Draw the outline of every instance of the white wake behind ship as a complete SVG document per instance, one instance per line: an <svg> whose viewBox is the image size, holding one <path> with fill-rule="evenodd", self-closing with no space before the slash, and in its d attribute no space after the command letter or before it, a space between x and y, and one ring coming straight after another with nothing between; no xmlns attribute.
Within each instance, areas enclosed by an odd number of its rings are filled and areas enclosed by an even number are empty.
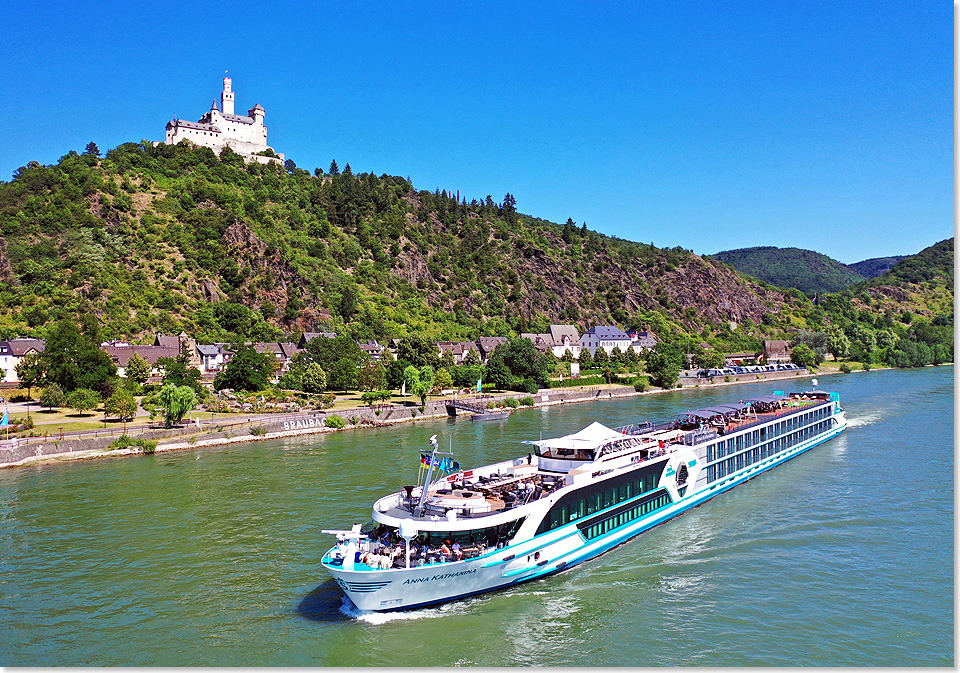
<svg viewBox="0 0 960 673"><path fill-rule="evenodd" d="M431 453L421 455L422 485L408 486L375 501L372 522L345 530L324 530L337 536L337 545L324 554L322 564L360 610L383 611L423 607L506 587L561 571L594 557L667 520L841 433L848 425L837 394L816 390L786 395L781 392L687 412L664 424L643 423L612 429L596 422L572 435L526 442L532 449L526 456L464 471L431 437Z"/></svg>

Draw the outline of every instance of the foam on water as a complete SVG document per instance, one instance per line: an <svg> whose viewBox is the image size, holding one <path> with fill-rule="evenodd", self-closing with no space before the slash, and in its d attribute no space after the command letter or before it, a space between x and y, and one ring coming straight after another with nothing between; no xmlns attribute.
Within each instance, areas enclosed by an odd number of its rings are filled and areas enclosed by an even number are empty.
<svg viewBox="0 0 960 673"><path fill-rule="evenodd" d="M379 625L391 622L435 618L450 615L462 610L462 603L451 603L432 608L392 612L380 612L360 610L344 595L340 610L342 614L352 619L374 625Z"/></svg>
<svg viewBox="0 0 960 673"><path fill-rule="evenodd" d="M848 428L856 428L863 427L877 423L883 420L885 416L882 412L876 411L869 413L860 413L852 418L848 418Z"/></svg>

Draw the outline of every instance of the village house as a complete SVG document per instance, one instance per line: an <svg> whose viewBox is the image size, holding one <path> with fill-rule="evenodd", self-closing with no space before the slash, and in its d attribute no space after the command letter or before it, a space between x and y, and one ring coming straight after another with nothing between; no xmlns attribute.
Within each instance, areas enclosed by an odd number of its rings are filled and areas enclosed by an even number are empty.
<svg viewBox="0 0 960 673"><path fill-rule="evenodd" d="M490 356L497 346L507 343L508 339L505 337L480 337L477 342L478 350L484 364L488 362Z"/></svg>
<svg viewBox="0 0 960 673"><path fill-rule="evenodd" d="M638 331L636 332L630 332L629 335L632 341L630 346L639 356L643 351L654 349L658 341L655 335L649 331Z"/></svg>
<svg viewBox="0 0 960 673"><path fill-rule="evenodd" d="M572 325L551 325L548 332L540 334L532 333L522 333L520 337L530 339L536 348L542 352L551 354L555 357L562 358L568 351L574 359L579 358L581 346L578 330Z"/></svg>
<svg viewBox="0 0 960 673"><path fill-rule="evenodd" d="M179 341L172 345L168 341L166 345L141 345L120 341L114 341L101 344L100 348L112 359L116 366L120 377L126 377L126 368L131 357L136 354L145 360L151 367L150 376L162 376L162 370L157 367L157 361L161 358L177 358L180 354Z"/></svg>
<svg viewBox="0 0 960 673"><path fill-rule="evenodd" d="M455 365L461 365L468 352L473 349L479 357L479 351L476 342L437 342L439 353L441 358L448 352L452 354Z"/></svg>
<svg viewBox="0 0 960 673"><path fill-rule="evenodd" d="M580 347L588 350L593 357L599 348L603 348L609 356L615 348L619 348L621 352L626 353L627 349L631 347L633 339L621 329L613 326L594 326L591 330L587 331L580 339Z"/></svg>
<svg viewBox="0 0 960 673"><path fill-rule="evenodd" d="M375 340L371 339L364 343L359 344L360 348L374 361L379 361L387 347L381 345Z"/></svg>
<svg viewBox="0 0 960 673"><path fill-rule="evenodd" d="M15 383L19 381L15 368L26 356L32 353L42 353L44 349L44 341L30 338L17 338L8 340L0 341L0 368L3 372L3 383Z"/></svg>

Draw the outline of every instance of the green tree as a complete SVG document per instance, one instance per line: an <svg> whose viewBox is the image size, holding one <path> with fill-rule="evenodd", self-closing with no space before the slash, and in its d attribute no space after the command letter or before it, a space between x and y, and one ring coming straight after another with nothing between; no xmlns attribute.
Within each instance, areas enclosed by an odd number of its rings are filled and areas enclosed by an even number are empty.
<svg viewBox="0 0 960 673"><path fill-rule="evenodd" d="M436 368L439 364L439 353L438 348L434 342L424 337L417 335L411 335L400 340L397 347L397 360L406 360L416 367L430 366Z"/></svg>
<svg viewBox="0 0 960 673"><path fill-rule="evenodd" d="M488 363L488 377L499 389L510 385L511 380L503 381L502 368L505 367L511 377L523 379L532 379L538 384L547 386L549 379L550 363L547 357L535 347L530 339L518 337L508 339L507 343L499 345L490 356Z"/></svg>
<svg viewBox="0 0 960 673"><path fill-rule="evenodd" d="M92 141L86 145L84 153L86 155L91 155L97 157L99 157L101 153L96 143Z"/></svg>
<svg viewBox="0 0 960 673"><path fill-rule="evenodd" d="M81 414L86 411L94 409L100 404L101 399L98 393L92 389L82 388L77 388L66 396L66 405Z"/></svg>
<svg viewBox="0 0 960 673"><path fill-rule="evenodd" d="M109 398L104 403L104 416L117 416L124 423L124 433L126 433L126 423L131 420L136 416L138 405L137 401L133 394L129 391L124 389L119 389Z"/></svg>
<svg viewBox="0 0 960 673"><path fill-rule="evenodd" d="M358 375L358 386L361 390L370 391L382 389L386 383L386 370L381 363L370 359L361 366Z"/></svg>
<svg viewBox="0 0 960 673"><path fill-rule="evenodd" d="M176 386L172 384L164 384L156 396L156 402L163 408L166 427L170 427L181 422L184 416L195 406L197 398L194 390L188 386Z"/></svg>
<svg viewBox="0 0 960 673"><path fill-rule="evenodd" d="M66 401L66 397L61 388L56 384L51 384L43 389L39 398L40 405L47 407L49 411L54 407L61 407L65 405Z"/></svg>
<svg viewBox="0 0 960 673"><path fill-rule="evenodd" d="M418 368L411 366L407 367L404 372L404 382L409 393L420 398L422 406L424 405L428 396L434 385L434 369L428 365Z"/></svg>
<svg viewBox="0 0 960 673"><path fill-rule="evenodd" d="M267 387L268 382L276 367L276 360L270 353L259 353L251 346L244 343L233 346L234 354L227 366L215 377L214 387L217 391L225 389L252 391L259 391Z"/></svg>
<svg viewBox="0 0 960 673"><path fill-rule="evenodd" d="M810 346L801 343L793 347L791 355L791 361L795 364L802 366L816 366L816 355L814 351Z"/></svg>
<svg viewBox="0 0 960 673"><path fill-rule="evenodd" d="M578 358L578 361L582 370L591 368L595 363L594 358L589 349L585 348L582 348Z"/></svg>
<svg viewBox="0 0 960 673"><path fill-rule="evenodd" d="M711 349L704 349L702 353L695 356L694 361L697 366L704 369L716 369L725 367L725 359L723 354L718 351Z"/></svg>
<svg viewBox="0 0 960 673"><path fill-rule="evenodd" d="M168 357L157 358L156 366L163 371L162 384L170 383L176 386L186 385L192 388L198 395L202 394L204 388L201 381L202 375L200 371L193 367L188 367L186 363L185 358L181 357L174 358Z"/></svg>
<svg viewBox="0 0 960 673"><path fill-rule="evenodd" d="M126 377L142 385L146 382L150 375L152 368L148 362L136 352L129 359L125 371Z"/></svg>
<svg viewBox="0 0 960 673"><path fill-rule="evenodd" d="M436 373L434 381L434 387L440 390L449 389L453 387L454 383L450 371L447 369L439 369Z"/></svg>
<svg viewBox="0 0 960 673"><path fill-rule="evenodd" d="M301 391L311 394L318 394L323 392L327 386L327 377L322 367L316 362L308 363L302 371L301 380Z"/></svg>
<svg viewBox="0 0 960 673"><path fill-rule="evenodd" d="M318 363L323 368L327 375L327 388L331 390L339 390L344 391L356 388L358 379L359 368L370 358L349 335L341 335L333 339L323 338L317 338L310 341L304 353L305 359Z"/></svg>
<svg viewBox="0 0 960 673"><path fill-rule="evenodd" d="M64 391L72 391L81 388L95 389L110 385L118 369L109 355L99 348L98 331L95 318L88 314L83 318L83 331L71 319L61 319L48 332L44 351L40 356L41 365L45 371L45 382L58 384Z"/></svg>
<svg viewBox="0 0 960 673"><path fill-rule="evenodd" d="M38 386L45 378L44 364L39 354L35 353L28 353L15 365L15 370L21 387L26 386L28 391L28 398L32 398L32 388ZM60 385L56 387L60 390Z"/></svg>
<svg viewBox="0 0 960 673"><path fill-rule="evenodd" d="M650 376L651 383L662 388L673 388L679 379L680 364L671 354L663 352L659 349L647 353L646 366L647 371Z"/></svg>

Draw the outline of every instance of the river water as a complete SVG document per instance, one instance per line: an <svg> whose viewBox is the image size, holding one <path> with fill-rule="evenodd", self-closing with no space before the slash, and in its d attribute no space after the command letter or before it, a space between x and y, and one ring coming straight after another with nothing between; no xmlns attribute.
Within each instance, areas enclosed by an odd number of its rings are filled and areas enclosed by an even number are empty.
<svg viewBox="0 0 960 673"><path fill-rule="evenodd" d="M521 440L573 432L595 420L614 426L781 389L798 390L809 383L741 385L520 411L504 422L474 423L464 418L141 457L0 471L0 665L515 666L954 665L954 369L942 367L822 377L820 388L839 391L851 424L845 434L583 565L546 579L437 608L387 615L357 613L323 572L318 561L333 539L319 531L367 521L374 498L412 482L430 434L437 433L465 467L526 454Z"/></svg>

